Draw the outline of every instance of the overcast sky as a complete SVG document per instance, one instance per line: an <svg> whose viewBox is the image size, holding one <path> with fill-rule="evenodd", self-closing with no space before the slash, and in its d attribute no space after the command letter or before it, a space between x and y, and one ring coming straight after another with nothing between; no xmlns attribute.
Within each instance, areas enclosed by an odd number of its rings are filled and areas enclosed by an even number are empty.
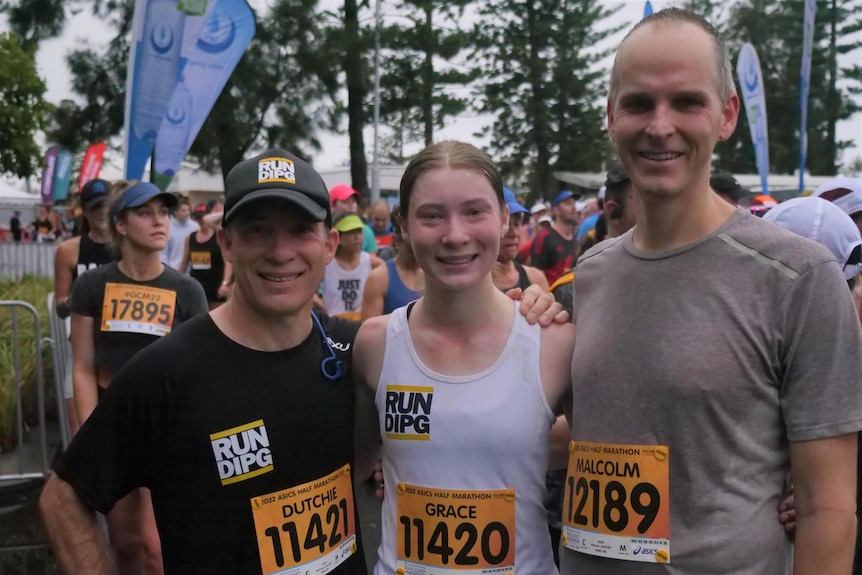
<svg viewBox="0 0 862 575"><path fill-rule="evenodd" d="M72 48L88 45L96 47L107 42L114 33L110 26L92 16L88 10L83 10L76 15L70 17L62 37L43 42L37 56L39 71L46 80L48 87L46 99L55 104L66 98L72 97L70 89L70 75L65 56ZM344 135L326 133L319 136L324 148L315 158L315 166L320 169L345 165L349 157L348 137ZM472 135L488 123L489 119L469 114L450 121L446 128L437 132L437 138L465 139L481 144ZM855 141L855 148L845 153L844 161L848 162L858 156L862 156L862 114L858 114L853 118L838 125L838 138ZM624 5L617 17L620 22L635 22L642 16L644 0L621 1L617 0L600 0L610 6ZM106 167L106 171L119 172L122 164L121 153L113 152L106 159L115 169ZM365 132L366 151L370 163L373 143L371 126ZM653 8L657 10L672 5L672 1L652 0ZM267 0L250 0L251 5L260 13ZM339 0L325 0L335 7L342 4ZM6 24L0 15L0 31L6 29ZM862 56L858 50L851 56L858 61ZM382 1L385 13L387 0ZM618 37L611 40L615 43L619 41ZM408 149L407 153L412 153L414 149ZM114 144L121 145L119 139Z"/></svg>

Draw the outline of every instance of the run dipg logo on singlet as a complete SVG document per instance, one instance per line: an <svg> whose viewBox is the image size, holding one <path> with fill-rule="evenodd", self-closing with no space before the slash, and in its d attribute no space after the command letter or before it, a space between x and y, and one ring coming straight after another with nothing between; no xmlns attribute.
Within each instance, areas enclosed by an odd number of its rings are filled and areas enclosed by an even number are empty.
<svg viewBox="0 0 862 575"><path fill-rule="evenodd" d="M387 385L385 397L385 411L384 426L387 439L428 441L431 437L431 416L434 388L425 386Z"/></svg>
<svg viewBox="0 0 862 575"><path fill-rule="evenodd" d="M215 433L209 436L220 479L223 486L246 480L273 471L272 455L266 428L262 419Z"/></svg>

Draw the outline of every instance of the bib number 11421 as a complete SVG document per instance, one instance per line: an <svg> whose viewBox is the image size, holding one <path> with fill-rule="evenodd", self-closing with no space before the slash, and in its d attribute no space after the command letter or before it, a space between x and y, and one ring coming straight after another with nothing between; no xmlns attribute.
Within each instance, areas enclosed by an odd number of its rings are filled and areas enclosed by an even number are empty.
<svg viewBox="0 0 862 575"><path fill-rule="evenodd" d="M251 503L263 575L293 573L292 569L302 565L303 572L321 574L328 573L357 551L353 495L350 467L346 466L317 480L283 490L252 498Z"/></svg>

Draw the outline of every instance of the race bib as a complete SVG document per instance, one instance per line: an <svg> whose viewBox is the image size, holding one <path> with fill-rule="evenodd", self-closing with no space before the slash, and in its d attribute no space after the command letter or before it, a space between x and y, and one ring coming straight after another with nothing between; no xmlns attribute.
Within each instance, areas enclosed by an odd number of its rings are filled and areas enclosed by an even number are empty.
<svg viewBox="0 0 862 575"><path fill-rule="evenodd" d="M669 450L667 446L614 445L571 441L569 445L570 456L568 464L563 507L563 528L562 541L567 548L583 553L623 560L656 563L670 563L669 496Z"/></svg>
<svg viewBox="0 0 862 575"><path fill-rule="evenodd" d="M191 269L196 270L207 270L211 269L211 253L207 251L205 252L190 252Z"/></svg>
<svg viewBox="0 0 862 575"><path fill-rule="evenodd" d="M353 493L349 464L333 473L311 482L253 498L251 503L263 575L304 575L309 572L318 575L329 573L357 551Z"/></svg>
<svg viewBox="0 0 862 575"><path fill-rule="evenodd" d="M101 331L137 333L158 336L163 336L170 333L176 307L176 291L130 284L107 283L103 303Z"/></svg>
<svg viewBox="0 0 862 575"><path fill-rule="evenodd" d="M513 573L515 563L515 490L466 491L431 488L399 483L397 487L397 573L416 575L441 575L455 573L459 575L475 575L493 573Z"/></svg>

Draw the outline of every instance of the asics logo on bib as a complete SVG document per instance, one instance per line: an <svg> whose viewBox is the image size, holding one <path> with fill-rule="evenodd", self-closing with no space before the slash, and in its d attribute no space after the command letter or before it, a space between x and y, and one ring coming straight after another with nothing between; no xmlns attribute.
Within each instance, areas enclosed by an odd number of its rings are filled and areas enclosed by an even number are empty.
<svg viewBox="0 0 862 575"><path fill-rule="evenodd" d="M390 439L409 440L430 440L430 419L434 387L387 385L386 389L385 412L385 427L386 437Z"/></svg>
<svg viewBox="0 0 862 575"><path fill-rule="evenodd" d="M263 419L209 435L222 485L228 485L258 476L273 470L272 457L268 436Z"/></svg>
<svg viewBox="0 0 862 575"><path fill-rule="evenodd" d="M282 182L296 184L295 167L293 161L285 158L267 158L259 161L258 170L259 168L259 183L272 182Z"/></svg>

